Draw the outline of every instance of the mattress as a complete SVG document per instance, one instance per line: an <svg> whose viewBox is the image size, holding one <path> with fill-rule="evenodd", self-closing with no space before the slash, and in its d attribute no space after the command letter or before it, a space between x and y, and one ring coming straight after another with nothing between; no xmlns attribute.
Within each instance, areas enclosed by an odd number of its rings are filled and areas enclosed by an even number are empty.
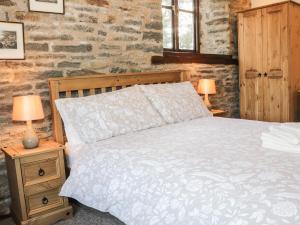
<svg viewBox="0 0 300 225"><path fill-rule="evenodd" d="M118 218L128 225L278 225L295 225L300 224L300 155L265 149L261 147L260 135L271 124L262 122L220 118L202 118L186 122L145 130L101 141L93 144L77 146L72 146L73 159L71 174L63 186L60 195L73 198L86 205L99 210L110 213Z"/></svg>

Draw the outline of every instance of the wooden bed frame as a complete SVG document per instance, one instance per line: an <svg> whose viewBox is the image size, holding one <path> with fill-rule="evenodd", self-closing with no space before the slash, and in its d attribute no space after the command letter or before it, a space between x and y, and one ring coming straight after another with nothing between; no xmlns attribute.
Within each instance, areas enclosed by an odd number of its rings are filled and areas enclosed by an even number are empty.
<svg viewBox="0 0 300 225"><path fill-rule="evenodd" d="M56 108L55 104L55 100L60 98L71 97L80 97L97 94L113 91L137 84L146 84L169 83L173 83L186 81L190 80L190 72L185 70L175 70L177 71L153 72L138 73L118 74L112 74L90 75L83 76L77 77L67 77L53 78L49 79L50 99L52 115L53 136L55 140L59 143L64 144L66 139L65 138L63 125L62 120Z"/></svg>

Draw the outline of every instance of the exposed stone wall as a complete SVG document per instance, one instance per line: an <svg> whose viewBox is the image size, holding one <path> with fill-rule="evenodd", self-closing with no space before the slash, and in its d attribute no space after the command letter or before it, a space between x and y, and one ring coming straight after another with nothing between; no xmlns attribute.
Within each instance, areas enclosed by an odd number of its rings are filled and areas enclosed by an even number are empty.
<svg viewBox="0 0 300 225"><path fill-rule="evenodd" d="M41 137L51 136L51 118L49 104L49 94L47 84L47 79L52 77L82 75L90 73L91 70L106 73L111 72L115 73L144 71L149 70L182 69L191 69L194 82L201 77L211 77L217 79L218 94L211 99L214 105L228 110L228 116L238 117L238 70L236 66L190 64L186 65L167 65L155 66L151 65L151 55L162 55L162 30L160 0L65 0L66 14L62 15L28 12L27 0L0 0L0 20L24 22L25 26L25 36L26 60L16 61L0 61L0 139L1 145L9 145L19 140L25 127L23 123L12 123L11 119L12 101L12 96L29 94L34 93L42 96L46 119L41 122L34 124ZM202 52L218 54L236 54L236 33L234 11L241 8L248 7L248 0L201 0L201 32ZM0 152L0 215L8 212L9 195L3 155Z"/></svg>
<svg viewBox="0 0 300 225"><path fill-rule="evenodd" d="M250 0L200 0L201 25L201 52L211 54L223 54L232 55L237 58L237 21L236 12L250 7L251 3Z"/></svg>
<svg viewBox="0 0 300 225"><path fill-rule="evenodd" d="M222 1L200 0L200 10L202 19L200 24L201 28L201 49L202 53L215 54L226 54L230 55L232 53L232 49L230 41L230 26L229 19L230 11L228 1Z"/></svg>

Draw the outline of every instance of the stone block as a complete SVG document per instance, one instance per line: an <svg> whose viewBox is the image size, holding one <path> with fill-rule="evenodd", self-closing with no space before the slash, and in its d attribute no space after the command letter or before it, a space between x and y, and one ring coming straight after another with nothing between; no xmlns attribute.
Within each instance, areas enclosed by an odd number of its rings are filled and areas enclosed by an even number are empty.
<svg viewBox="0 0 300 225"><path fill-rule="evenodd" d="M119 26L113 26L110 28L114 31L123 33L134 34L139 34L142 32L139 30L135 29L131 27Z"/></svg>
<svg viewBox="0 0 300 225"><path fill-rule="evenodd" d="M0 215L8 215L10 212L9 206L11 201L10 202L10 198L3 198L5 199L0 199Z"/></svg>
<svg viewBox="0 0 300 225"><path fill-rule="evenodd" d="M80 62L76 62L62 61L63 62L59 62L57 65L58 68L79 68L81 63Z"/></svg>
<svg viewBox="0 0 300 225"><path fill-rule="evenodd" d="M67 76L80 76L88 74L94 74L94 72L90 70L86 69L79 69L81 70L77 70L67 71Z"/></svg>
<svg viewBox="0 0 300 225"><path fill-rule="evenodd" d="M114 67L110 69L110 73L126 73L127 71L127 69L118 67Z"/></svg>
<svg viewBox="0 0 300 225"><path fill-rule="evenodd" d="M79 45L54 45L52 48L54 52L81 52L85 53L83 52L88 52L92 51L93 47L91 44L81 44Z"/></svg>
<svg viewBox="0 0 300 225"><path fill-rule="evenodd" d="M142 25L142 21L138 20L134 20L130 19L128 20L126 20L125 23L126 25L141 26Z"/></svg>
<svg viewBox="0 0 300 225"><path fill-rule="evenodd" d="M112 40L116 41L129 42L131 42L139 40L139 37L137 36L123 36L121 37L116 37Z"/></svg>
<svg viewBox="0 0 300 225"><path fill-rule="evenodd" d="M143 40L153 40L158 43L161 43L163 38L163 37L162 33L158 32L160 33L156 32L144 32L143 35Z"/></svg>
<svg viewBox="0 0 300 225"><path fill-rule="evenodd" d="M0 0L0 5L3 6L14 6L16 3L12 0Z"/></svg>
<svg viewBox="0 0 300 225"><path fill-rule="evenodd" d="M105 50L121 50L121 46L117 45L113 45L103 44L100 46L101 51L102 49Z"/></svg>
<svg viewBox="0 0 300 225"><path fill-rule="evenodd" d="M26 51L46 51L46 53L49 49L49 47L47 43L39 44L41 43L27 43L25 46Z"/></svg>
<svg viewBox="0 0 300 225"><path fill-rule="evenodd" d="M151 29L161 31L162 29L162 22L158 21L157 22L153 22L145 24L145 26L147 29Z"/></svg>
<svg viewBox="0 0 300 225"><path fill-rule="evenodd" d="M41 77L46 78L57 77L61 77L63 76L63 72L58 70L47 70L43 72L42 71Z"/></svg>
<svg viewBox="0 0 300 225"><path fill-rule="evenodd" d="M83 13L79 15L79 21L82 23L92 23L97 24L98 22L98 18L94 16L90 16L89 14L83 14Z"/></svg>
<svg viewBox="0 0 300 225"><path fill-rule="evenodd" d="M92 5L94 5L100 7L107 7L109 4L107 0L86 0L86 3Z"/></svg>
<svg viewBox="0 0 300 225"><path fill-rule="evenodd" d="M22 85L14 85L13 90L15 92L23 92L27 91L25 92L32 90L32 88L33 88L31 84L24 84Z"/></svg>
<svg viewBox="0 0 300 225"><path fill-rule="evenodd" d="M34 41L49 41L58 40L65 41L72 40L74 39L72 35L68 34L50 35L52 34L32 34L34 35L30 35L30 39Z"/></svg>
<svg viewBox="0 0 300 225"><path fill-rule="evenodd" d="M4 199L9 198L9 194L8 179L6 175L0 175L0 195L2 199L4 198L6 198Z"/></svg>
<svg viewBox="0 0 300 225"><path fill-rule="evenodd" d="M98 31L98 35L103 36L107 36L107 32L100 30Z"/></svg>
<svg viewBox="0 0 300 225"><path fill-rule="evenodd" d="M37 83L35 86L36 89L47 89L48 87L48 83L44 81Z"/></svg>
<svg viewBox="0 0 300 225"><path fill-rule="evenodd" d="M94 28L86 25L77 24L69 27L67 28L74 31L80 32L87 33L85 32L89 33L92 33L94 30Z"/></svg>

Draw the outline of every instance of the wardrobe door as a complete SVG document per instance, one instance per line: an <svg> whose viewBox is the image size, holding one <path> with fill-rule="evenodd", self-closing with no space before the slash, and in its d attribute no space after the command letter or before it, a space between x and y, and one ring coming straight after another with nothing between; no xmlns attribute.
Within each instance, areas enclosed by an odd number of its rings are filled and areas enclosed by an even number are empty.
<svg viewBox="0 0 300 225"><path fill-rule="evenodd" d="M288 18L287 14L288 4L278 5L269 7L262 10L263 18L263 68L264 78L263 76L264 84L264 121L280 122L289 121L288 80Z"/></svg>
<svg viewBox="0 0 300 225"><path fill-rule="evenodd" d="M260 9L258 10L251 11L239 14L239 52L240 74L240 108L241 118L248 119L259 120L263 120L263 96L262 69L262 13Z"/></svg>

